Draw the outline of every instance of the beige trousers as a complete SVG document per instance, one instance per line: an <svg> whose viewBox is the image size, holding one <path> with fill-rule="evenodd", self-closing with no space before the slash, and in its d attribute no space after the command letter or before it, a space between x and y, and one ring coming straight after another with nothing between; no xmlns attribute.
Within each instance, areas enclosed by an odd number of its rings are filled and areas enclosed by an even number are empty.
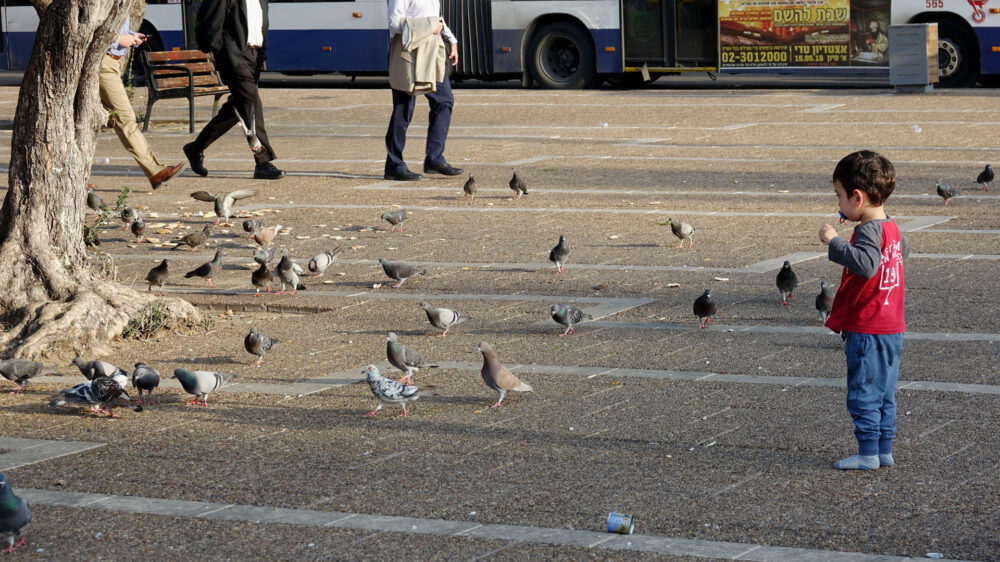
<svg viewBox="0 0 1000 562"><path fill-rule="evenodd" d="M102 60L99 76L100 82L100 95L102 104L111 114L111 122L121 142L142 169L148 179L166 167L159 162L147 143L137 124L135 114L125 89L122 79L123 66L127 61L127 56L117 60L106 53Z"/></svg>

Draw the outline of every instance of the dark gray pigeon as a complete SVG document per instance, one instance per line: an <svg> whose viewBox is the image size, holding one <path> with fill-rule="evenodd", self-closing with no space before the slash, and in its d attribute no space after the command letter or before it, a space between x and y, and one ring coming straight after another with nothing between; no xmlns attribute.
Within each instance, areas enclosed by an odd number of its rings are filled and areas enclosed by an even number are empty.
<svg viewBox="0 0 1000 562"><path fill-rule="evenodd" d="M136 242L140 243L143 241L146 230L146 225L141 217L137 217L130 225L130 230L133 235L136 236Z"/></svg>
<svg viewBox="0 0 1000 562"><path fill-rule="evenodd" d="M221 272L222 266L223 251L219 248L212 260L185 274L184 278L200 277L204 278L209 287L215 287L212 278Z"/></svg>
<svg viewBox="0 0 1000 562"><path fill-rule="evenodd" d="M400 233L403 231L402 223L406 220L407 216L406 209L402 208L395 211L383 213L381 219L389 222L391 226L389 232L393 232L398 225Z"/></svg>
<svg viewBox="0 0 1000 562"><path fill-rule="evenodd" d="M410 348L405 346L398 342L397 335L393 332L389 332L387 336L387 343L386 350L387 358L391 365L404 372L404 376L399 379L399 382L411 383L413 374L421 368L435 366L426 362L422 355Z"/></svg>
<svg viewBox="0 0 1000 562"><path fill-rule="evenodd" d="M165 258L160 264L151 268L146 277L146 281L149 283L148 290L151 293L152 286L156 285L161 288L165 285L166 280L168 276L168 262Z"/></svg>
<svg viewBox="0 0 1000 562"><path fill-rule="evenodd" d="M132 384L138 394L138 404L143 405L143 391L146 391L148 395L148 404L153 406L152 392L160 385L160 375L158 371L141 362L134 364L134 370L132 374Z"/></svg>
<svg viewBox="0 0 1000 562"><path fill-rule="evenodd" d="M307 267L308 271L314 273L314 277L322 276L326 270L343 251L341 245L332 250L323 252L315 256L308 262Z"/></svg>
<svg viewBox="0 0 1000 562"><path fill-rule="evenodd" d="M499 393L498 401L490 407L499 409L507 391L524 392L532 392L533 388L528 384L523 382L500 362L494 349L487 342L480 342L478 349L483 355L483 366L481 370L481 375L487 386Z"/></svg>
<svg viewBox="0 0 1000 562"><path fill-rule="evenodd" d="M275 269L281 283L281 290L276 294L280 295L284 293L286 288L286 284L291 287L291 294L294 295L299 290L305 290L305 286L300 281L299 276L302 272L302 268L290 258L287 249L281 249L281 259Z"/></svg>
<svg viewBox="0 0 1000 562"><path fill-rule="evenodd" d="M208 395L217 390L229 381L233 375L207 371L192 371L182 368L175 369L172 379L177 378L185 391L190 394L196 396L193 400L187 403L187 405L195 405L200 404L207 407L209 405L207 401ZM199 397L204 402L199 402Z"/></svg>
<svg viewBox="0 0 1000 562"><path fill-rule="evenodd" d="M105 210L107 206L100 197L96 194L92 188L87 188L87 198L86 203L89 208L94 211L94 215L100 215L101 211Z"/></svg>
<svg viewBox="0 0 1000 562"><path fill-rule="evenodd" d="M960 192L955 188L938 180L936 183L936 193L943 199L946 206L949 204L950 199L960 194Z"/></svg>
<svg viewBox="0 0 1000 562"><path fill-rule="evenodd" d="M528 193L526 185L522 178L520 178L515 170L512 177L509 182L509 188L516 193L516 199L520 199L522 195L527 195Z"/></svg>
<svg viewBox="0 0 1000 562"><path fill-rule="evenodd" d="M139 218L139 214L136 210L129 206L125 206L122 210L120 214L120 218L124 224L124 229L128 229L131 224Z"/></svg>
<svg viewBox="0 0 1000 562"><path fill-rule="evenodd" d="M211 225L206 224L202 231L189 234L177 240L177 246L173 247L176 250L185 246L195 249L204 244L209 240L211 233Z"/></svg>
<svg viewBox="0 0 1000 562"><path fill-rule="evenodd" d="M592 320L592 316L573 306L566 304L553 304L550 309L550 314L553 320L562 325L567 327L560 337L567 335L574 332L574 325L581 323L584 320Z"/></svg>
<svg viewBox="0 0 1000 562"><path fill-rule="evenodd" d="M0 375L18 385L10 394L19 394L28 384L31 378L53 374L59 374L57 370L46 367L40 362L17 358L13 358L0 361Z"/></svg>
<svg viewBox="0 0 1000 562"><path fill-rule="evenodd" d="M984 169L977 177L976 182L981 185L983 191L988 190L990 183L994 180L995 176L994 172L991 167L990 164L986 164Z"/></svg>
<svg viewBox="0 0 1000 562"><path fill-rule="evenodd" d="M792 269L789 261L785 261L781 269L776 276L776 285L782 298L782 304L787 305L789 299L793 298L793 292L798 283L797 277Z"/></svg>
<svg viewBox="0 0 1000 562"><path fill-rule="evenodd" d="M470 201L474 199L475 194L477 190L477 183L475 179L471 173L468 179L463 186L464 197L471 197Z"/></svg>
<svg viewBox="0 0 1000 562"><path fill-rule="evenodd" d="M704 293L694 301L693 312L701 321L700 328L705 329L712 318L717 312L717 308L712 298L710 289L706 289Z"/></svg>
<svg viewBox="0 0 1000 562"><path fill-rule="evenodd" d="M383 258L379 262L387 276L398 281L393 287L398 288L409 278L418 275L425 275L427 270L418 270L414 267L408 264L401 262L391 262Z"/></svg>
<svg viewBox="0 0 1000 562"><path fill-rule="evenodd" d="M263 227L262 221L255 219L248 219L243 221L242 226L243 230L248 233L250 238L258 231Z"/></svg>
<svg viewBox="0 0 1000 562"><path fill-rule="evenodd" d="M222 197L217 194L212 194L205 191L198 191L190 194L191 197L197 200L213 203L214 212L218 216L215 225L219 225L220 220L224 219L228 221L232 215L232 206L236 201L254 196L256 192L250 189L244 189L229 193Z"/></svg>
<svg viewBox="0 0 1000 562"><path fill-rule="evenodd" d="M549 256L549 260L555 264L557 268L557 273L561 274L564 270L564 265L566 262L570 253L570 249L566 242L565 235L561 235L557 244L550 252Z"/></svg>
<svg viewBox="0 0 1000 562"><path fill-rule="evenodd" d="M114 377L118 375L124 376L127 375L126 371L110 363L96 360L87 361L77 355L71 362L72 365L77 367L86 379L91 380L98 376Z"/></svg>
<svg viewBox="0 0 1000 562"><path fill-rule="evenodd" d="M445 337L450 327L466 321L468 318L450 309L433 307L428 302L420 302L419 305L425 312L430 323L435 327L445 331L437 337Z"/></svg>
<svg viewBox="0 0 1000 562"><path fill-rule="evenodd" d="M266 353L273 348L274 345L280 343L280 340L272 338L258 331L256 327L251 327L250 331L244 340L244 346L247 352L258 357L255 367L260 366Z"/></svg>
<svg viewBox="0 0 1000 562"><path fill-rule="evenodd" d="M393 403L400 404L404 410L398 417L407 417L406 401L415 400L419 397L417 387L412 385L404 384L382 376L378 368L374 365L368 365L362 372L365 376L373 394L379 401L375 408L367 413L364 417L374 417L382 407L384 403Z"/></svg>
<svg viewBox="0 0 1000 562"><path fill-rule="evenodd" d="M255 297L259 297L261 288L266 288L267 293L271 294L270 283L273 277L273 276L266 263L260 263L260 267L252 273L251 280L253 285L256 289Z"/></svg>
<svg viewBox="0 0 1000 562"><path fill-rule="evenodd" d="M2 553L13 553L17 547L26 545L24 536L25 530L31 521L32 517L30 508L26 500L15 495L9 483L6 473L0 473L0 532L7 537L8 546Z"/></svg>
<svg viewBox="0 0 1000 562"><path fill-rule="evenodd" d="M820 312L821 320L824 325L832 310L832 306L834 298L834 292L825 281L821 281L821 291L817 296L815 302L816 309Z"/></svg>

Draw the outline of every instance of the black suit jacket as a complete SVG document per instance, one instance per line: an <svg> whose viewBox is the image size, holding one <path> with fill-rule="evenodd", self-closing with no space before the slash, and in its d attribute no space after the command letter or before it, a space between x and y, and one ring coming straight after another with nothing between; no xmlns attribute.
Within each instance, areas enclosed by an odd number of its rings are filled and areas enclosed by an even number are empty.
<svg viewBox="0 0 1000 562"><path fill-rule="evenodd" d="M199 9L196 20L196 37L200 51L213 53L218 64L224 64L230 68L235 66L247 45L247 21L246 0L205 0ZM262 10L262 29L265 40L265 47L269 23L268 18L268 0L259 0ZM264 48L261 47L258 54L258 65L264 61Z"/></svg>

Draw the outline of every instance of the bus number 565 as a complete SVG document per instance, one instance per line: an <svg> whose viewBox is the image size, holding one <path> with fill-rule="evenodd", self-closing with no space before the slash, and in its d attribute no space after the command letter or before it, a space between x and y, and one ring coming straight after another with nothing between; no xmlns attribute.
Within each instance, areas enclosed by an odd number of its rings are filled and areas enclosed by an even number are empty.
<svg viewBox="0 0 1000 562"><path fill-rule="evenodd" d="M944 8L944 0L925 0L926 8L933 9L940 8Z"/></svg>

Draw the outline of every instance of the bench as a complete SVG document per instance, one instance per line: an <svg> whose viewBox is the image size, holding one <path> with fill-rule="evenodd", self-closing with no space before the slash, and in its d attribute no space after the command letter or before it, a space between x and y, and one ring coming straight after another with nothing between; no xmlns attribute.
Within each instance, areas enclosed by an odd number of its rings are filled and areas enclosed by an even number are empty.
<svg viewBox="0 0 1000 562"><path fill-rule="evenodd" d="M194 97L214 94L212 117L217 113L220 98L229 92L229 88L222 84L211 55L198 50L182 50L180 51L140 51L140 60L144 70L148 95L147 105L142 132L147 131L153 105L159 99L184 98L189 99L189 133L194 133Z"/></svg>

